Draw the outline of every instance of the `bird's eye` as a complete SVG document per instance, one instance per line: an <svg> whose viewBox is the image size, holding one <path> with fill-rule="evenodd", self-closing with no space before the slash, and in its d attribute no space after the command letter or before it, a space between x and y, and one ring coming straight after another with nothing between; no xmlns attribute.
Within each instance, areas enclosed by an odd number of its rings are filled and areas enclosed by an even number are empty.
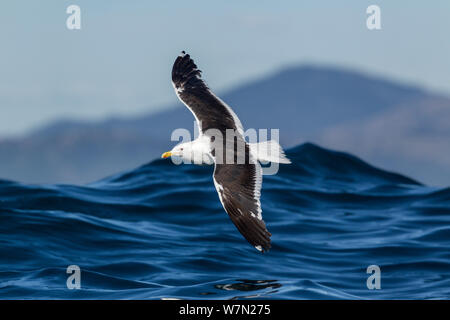
<svg viewBox="0 0 450 320"><path fill-rule="evenodd" d="M181 151L183 151L183 148L180 148Z"/></svg>

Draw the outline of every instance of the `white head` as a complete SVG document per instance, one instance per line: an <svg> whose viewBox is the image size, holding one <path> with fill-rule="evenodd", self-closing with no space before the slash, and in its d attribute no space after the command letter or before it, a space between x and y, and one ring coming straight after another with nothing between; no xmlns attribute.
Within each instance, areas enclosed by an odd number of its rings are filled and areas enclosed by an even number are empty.
<svg viewBox="0 0 450 320"><path fill-rule="evenodd" d="M182 143L177 145L170 151L162 154L162 158L175 157L180 157L186 160L187 160L191 159L192 149L192 142L185 142L187 143Z"/></svg>
<svg viewBox="0 0 450 320"><path fill-rule="evenodd" d="M204 164L202 163L210 164L210 160L208 156L203 149L203 146L198 143L197 144L195 139L194 141L182 143L177 145L170 151L162 154L162 158L177 157L183 159L185 163Z"/></svg>

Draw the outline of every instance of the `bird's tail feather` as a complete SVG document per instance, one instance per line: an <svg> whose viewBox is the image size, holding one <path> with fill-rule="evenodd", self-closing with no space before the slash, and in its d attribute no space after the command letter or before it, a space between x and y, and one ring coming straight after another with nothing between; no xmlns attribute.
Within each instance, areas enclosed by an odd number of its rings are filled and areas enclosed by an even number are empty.
<svg viewBox="0 0 450 320"><path fill-rule="evenodd" d="M249 143L251 153L258 161L269 162L281 163L288 164L292 162L286 157L283 149L278 142L274 140L269 140L271 141L266 141L258 143Z"/></svg>

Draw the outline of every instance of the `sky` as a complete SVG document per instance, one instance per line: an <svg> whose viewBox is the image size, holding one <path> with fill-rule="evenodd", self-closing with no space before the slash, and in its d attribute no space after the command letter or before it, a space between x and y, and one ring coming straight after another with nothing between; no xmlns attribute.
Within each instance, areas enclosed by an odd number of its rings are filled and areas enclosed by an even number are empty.
<svg viewBox="0 0 450 320"><path fill-rule="evenodd" d="M177 1L56 0L34 1L15 0L0 2L0 138L24 134L33 129L59 119L99 120L113 116L134 116L163 108L177 102L170 80L171 65L181 50L186 50L195 59L212 89L219 93L251 80L260 78L287 66L311 63L338 66L359 70L450 95L450 42L447 34L450 29L450 0L419 1L381 1L349 0L345 1L289 0L280 1L252 0L211 1L207 0ZM374 3L381 8L381 30L368 30L366 26L366 8ZM69 30L66 26L66 8L73 3L81 8L81 30Z"/></svg>

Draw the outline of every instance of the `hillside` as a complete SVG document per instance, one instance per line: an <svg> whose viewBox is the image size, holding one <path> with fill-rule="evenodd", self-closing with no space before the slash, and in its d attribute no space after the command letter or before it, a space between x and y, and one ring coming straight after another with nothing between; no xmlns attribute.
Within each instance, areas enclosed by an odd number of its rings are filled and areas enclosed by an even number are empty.
<svg viewBox="0 0 450 320"><path fill-rule="evenodd" d="M450 150L449 142L450 100L444 97L435 96L417 88L343 69L307 66L286 69L254 82L244 84L224 93L218 92L222 99L232 106L241 119L245 128L280 128L281 143L287 147L307 141L315 142L330 148L349 151L386 169L400 172L427 183L447 185L450 180ZM147 162L171 148L175 143L170 141L171 132L177 128L186 128L192 131L193 119L191 113L181 104L166 107L162 112L125 119L113 119L96 123L87 123L66 121L55 123L35 131L24 137L0 141L0 177L31 183L85 183Z"/></svg>

